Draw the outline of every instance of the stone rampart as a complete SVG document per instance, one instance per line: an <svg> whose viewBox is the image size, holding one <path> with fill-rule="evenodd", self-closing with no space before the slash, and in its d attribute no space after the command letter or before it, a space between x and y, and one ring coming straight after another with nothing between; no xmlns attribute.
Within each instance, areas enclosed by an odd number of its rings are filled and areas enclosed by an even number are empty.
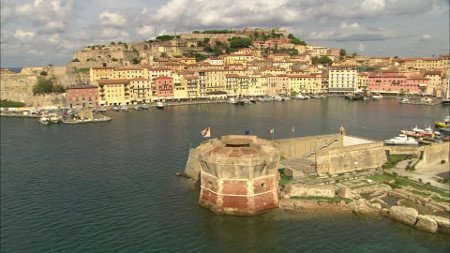
<svg viewBox="0 0 450 253"><path fill-rule="evenodd" d="M447 165L449 162L450 150L450 146L448 142L443 142L445 143L435 143L431 145L427 146L421 147L421 151L423 151L421 159L416 165L416 169L420 170L422 168L426 167L430 165L440 164L443 160Z"/></svg>
<svg viewBox="0 0 450 253"><path fill-rule="evenodd" d="M374 169L379 167L387 161L387 158L383 142L374 142L365 144L355 145L344 147L338 147L331 149L327 149L317 152L316 161L316 168L318 176L332 175L356 171Z"/></svg>
<svg viewBox="0 0 450 253"><path fill-rule="evenodd" d="M275 141L280 147L281 156L287 159L292 159L304 157L310 155L316 151L322 150L326 148L331 148L338 147L342 146L342 142L338 141L340 140L338 133L334 135L325 135L306 137L297 138L281 139Z"/></svg>

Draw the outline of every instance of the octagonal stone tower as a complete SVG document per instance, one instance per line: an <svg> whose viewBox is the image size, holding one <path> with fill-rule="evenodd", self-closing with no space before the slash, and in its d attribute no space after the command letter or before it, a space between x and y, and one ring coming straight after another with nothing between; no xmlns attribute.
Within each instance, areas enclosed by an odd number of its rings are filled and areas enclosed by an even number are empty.
<svg viewBox="0 0 450 253"><path fill-rule="evenodd" d="M216 212L221 214L242 215L253 215L278 206L279 199L277 189L278 181L277 166L280 159L280 153L278 145L272 142L252 136L246 135L231 135L224 136L219 139L212 139L203 143L196 149L197 153L197 158L200 164L200 193L199 204Z"/></svg>

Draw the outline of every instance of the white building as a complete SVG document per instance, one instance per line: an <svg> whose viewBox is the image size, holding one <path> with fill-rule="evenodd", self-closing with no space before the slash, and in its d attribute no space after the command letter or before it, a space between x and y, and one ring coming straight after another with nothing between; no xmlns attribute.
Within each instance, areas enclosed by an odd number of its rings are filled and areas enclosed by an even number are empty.
<svg viewBox="0 0 450 253"><path fill-rule="evenodd" d="M328 81L329 89L329 93L346 93L356 91L358 87L358 74L356 69L343 68L340 68L336 69L330 69L329 72Z"/></svg>

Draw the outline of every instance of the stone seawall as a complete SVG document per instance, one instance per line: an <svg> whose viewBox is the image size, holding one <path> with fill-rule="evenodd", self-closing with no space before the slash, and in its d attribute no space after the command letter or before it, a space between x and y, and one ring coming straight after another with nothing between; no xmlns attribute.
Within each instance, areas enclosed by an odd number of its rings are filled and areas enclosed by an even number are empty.
<svg viewBox="0 0 450 253"><path fill-rule="evenodd" d="M363 144L344 147L338 147L317 152L316 161L317 163L316 168L318 176L334 175L340 173L344 173L362 170L368 170L378 168L387 161L387 158L383 142L375 142L373 143Z"/></svg>
<svg viewBox="0 0 450 253"><path fill-rule="evenodd" d="M333 135L325 135L306 137L275 140L275 141L280 147L280 151L282 156L287 159L291 159L304 157L309 155L317 150L320 150L326 148L341 147L342 143L340 140L339 135L335 134Z"/></svg>
<svg viewBox="0 0 450 253"><path fill-rule="evenodd" d="M450 149L449 143L447 142L443 142L445 143L436 143L429 146L425 146L421 148L421 151L423 151L421 159L416 165L416 169L420 169L427 166L441 163L443 160L447 164L449 163ZM447 167L448 169L448 164Z"/></svg>

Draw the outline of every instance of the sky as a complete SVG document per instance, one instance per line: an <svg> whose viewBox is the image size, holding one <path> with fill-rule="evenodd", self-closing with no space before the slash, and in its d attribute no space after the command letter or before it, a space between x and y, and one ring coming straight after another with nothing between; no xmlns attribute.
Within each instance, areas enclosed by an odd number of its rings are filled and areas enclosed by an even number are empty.
<svg viewBox="0 0 450 253"><path fill-rule="evenodd" d="M177 34L194 30L219 29L239 29L247 27L284 28L309 44L334 48L344 48L347 52L370 56L389 56L410 57L431 56L449 53L449 0L251 0L157 0L153 1L134 0L1 0L1 67L14 67L51 65L64 65L71 61L75 51L82 49L85 45L100 44L108 44L112 41L133 42L146 40L162 34Z"/></svg>

